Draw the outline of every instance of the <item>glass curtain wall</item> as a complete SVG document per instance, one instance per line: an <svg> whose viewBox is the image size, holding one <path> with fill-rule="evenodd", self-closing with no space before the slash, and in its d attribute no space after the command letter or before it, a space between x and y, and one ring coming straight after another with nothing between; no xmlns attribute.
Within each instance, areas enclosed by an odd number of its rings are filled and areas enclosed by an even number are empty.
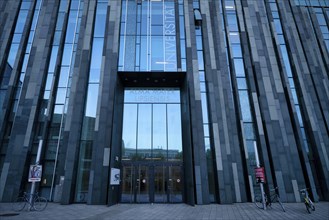
<svg viewBox="0 0 329 220"><path fill-rule="evenodd" d="M96 115L98 100L100 84L101 73L104 71L101 69L103 58L103 53L104 43L107 12L108 4L108 0L98 0L97 2L92 43L91 58L89 73L88 85L87 94L85 105L84 116L82 126L82 132L80 140L79 158L76 184L75 197L75 202L86 202L88 197L87 195L88 193L89 175L91 166L92 150L93 146L93 138L95 127Z"/></svg>
<svg viewBox="0 0 329 220"><path fill-rule="evenodd" d="M328 7L324 8L320 8L314 7L312 9L316 16L318 24L320 27L321 32L326 46L326 48L329 54L329 21L328 23L329 18L329 2L328 0L327 5ZM326 21L325 14L327 17L327 23Z"/></svg>
<svg viewBox="0 0 329 220"><path fill-rule="evenodd" d="M242 135L242 141L245 154L245 158L247 163L248 177L250 188L251 195L252 201L254 198L254 194L256 190L258 191L260 190L259 186L256 182L255 174L254 170L256 167L256 158L258 155L256 144L256 136L255 123L252 114L249 95L250 92L247 81L247 77L245 71L244 60L242 54L242 49L241 45L239 29L238 20L236 9L236 4L235 0L222 0L222 4L223 8L225 24L226 28L226 37L228 42L232 72L231 73L231 78L235 85L236 102L239 103L240 109L240 117L239 126L241 127Z"/></svg>
<svg viewBox="0 0 329 220"><path fill-rule="evenodd" d="M148 161L159 162L163 161L176 162L182 162L182 146L181 123L180 96L179 90L171 89L126 89L125 91L123 120L122 147L122 162L137 161Z"/></svg>
<svg viewBox="0 0 329 220"><path fill-rule="evenodd" d="M216 202L215 193L216 195L215 188L215 179L214 168L215 168L213 159L214 151L212 144L209 125L208 108L207 98L208 94L206 82L206 77L207 75L205 69L203 53L204 53L203 48L203 43L202 28L201 23L195 26L196 40L197 51L198 65L199 75L202 111L203 128L204 134L204 140L207 162L207 166L208 180L209 190L210 202ZM193 0L193 7L196 13L200 13L199 0Z"/></svg>
<svg viewBox="0 0 329 220"><path fill-rule="evenodd" d="M0 115L4 115L3 108L4 102L12 72L15 62L16 64L17 55L19 47L22 42L22 37L25 25L26 25L27 17L30 10L32 10L32 0L22 0L19 11L14 32L11 42L11 44L8 55L6 64L3 72L0 77ZM11 113L6 123L5 128L6 126L5 133L1 144L0 167L1 170L4 162L5 154L7 150L9 140L13 122L14 118L14 113L12 109L9 109ZM21 86L22 82L19 80L19 85ZM13 106L17 107L17 103ZM0 121L0 125L4 122ZM17 97L15 95L14 99Z"/></svg>
<svg viewBox="0 0 329 220"><path fill-rule="evenodd" d="M185 37L183 4L183 0L176 1L172 0L122 0L122 7L121 23L120 36L120 46L118 71L164 71L173 72L186 70ZM177 21L179 24L177 27Z"/></svg>
<svg viewBox="0 0 329 220"><path fill-rule="evenodd" d="M296 112L298 121L298 125L296 127L300 129L300 134L301 132L303 142L301 144L304 148L306 152L309 157L309 160L311 164L312 170L314 171L314 162L312 150L310 147L310 138L306 131L305 125L305 119L303 118L303 114L299 99L300 99L300 94L298 94L298 82L297 77L292 70L292 65L291 65L282 26L280 14L278 10L278 0L267 0L268 2L273 21L274 25L272 27L272 31L275 36L276 42L279 46L278 45L278 49L282 56L282 60L283 72L288 79L289 89L293 99L294 108ZM323 16L321 8L313 8L319 23L320 27L324 24L325 25L325 19ZM317 4L315 5L320 7L314 0L311 5ZM329 27L325 26L327 32ZM329 39L329 36L323 36L326 37ZM316 172L313 172L313 176L316 173ZM326 30L321 28L321 30Z"/></svg>
<svg viewBox="0 0 329 220"><path fill-rule="evenodd" d="M37 129L40 131L44 130L46 123L42 119L43 114L51 119L48 128L45 138L46 140L44 144L45 151L43 176L41 184L41 193L52 201L55 173L57 162L58 150L62 143L62 128L64 127L66 110L68 103L70 85L69 81L71 80L78 36L83 5L83 1L75 0L71 1L65 0L60 2L52 46L47 76L43 93L43 97L40 111L40 115ZM39 133L34 139L34 151L36 152L38 143L37 141L41 138ZM61 41L63 35L68 28L72 30L67 31L63 43ZM64 43L63 53L61 54L59 47ZM68 52L68 48L74 48L73 50ZM67 24L64 22L67 17ZM54 83L58 80L58 84ZM60 65L56 66L58 62ZM62 57L61 61L58 60Z"/></svg>
<svg viewBox="0 0 329 220"><path fill-rule="evenodd" d="M329 6L329 1L327 0L294 0L294 1L296 5L305 6Z"/></svg>

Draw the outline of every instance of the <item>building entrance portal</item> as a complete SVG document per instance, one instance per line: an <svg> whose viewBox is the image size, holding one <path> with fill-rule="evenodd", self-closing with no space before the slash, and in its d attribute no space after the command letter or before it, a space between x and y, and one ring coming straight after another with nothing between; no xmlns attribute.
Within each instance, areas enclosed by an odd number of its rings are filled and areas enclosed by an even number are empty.
<svg viewBox="0 0 329 220"><path fill-rule="evenodd" d="M121 202L128 203L176 203L183 202L183 172L181 118L180 93L179 89L126 89L124 99L123 125L121 159Z"/></svg>
<svg viewBox="0 0 329 220"><path fill-rule="evenodd" d="M122 174L122 187L121 202L130 203L177 203L182 202L182 165L168 165L170 164L163 165L143 164L137 163L135 164L124 164L122 167L123 176Z"/></svg>

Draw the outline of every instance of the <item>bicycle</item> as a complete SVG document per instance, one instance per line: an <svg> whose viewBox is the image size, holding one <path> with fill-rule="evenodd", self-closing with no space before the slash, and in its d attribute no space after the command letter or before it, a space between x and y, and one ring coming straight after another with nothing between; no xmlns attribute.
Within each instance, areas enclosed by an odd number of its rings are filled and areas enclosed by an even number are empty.
<svg viewBox="0 0 329 220"><path fill-rule="evenodd" d="M272 208L272 203L277 201L284 212L286 211L283 205L277 192L278 188L278 187L275 188L270 190L270 195L269 199L265 192L264 193L265 204L267 208L268 207ZM263 209L263 206L262 199L261 195L256 195L254 199L254 202L257 207L261 209Z"/></svg>
<svg viewBox="0 0 329 220"><path fill-rule="evenodd" d="M47 199L43 197L39 197L38 192L34 193L36 194L30 194L25 192L24 191L23 196L17 198L13 204L12 209L15 211L21 211L25 208L26 204L29 204L29 210L42 211L45 209L48 203L48 201Z"/></svg>
<svg viewBox="0 0 329 220"><path fill-rule="evenodd" d="M315 207L313 203L308 194L307 189L308 188L304 188L304 189L299 190L301 194L304 198L304 203L306 207L308 213L311 214L311 210L314 211L315 211Z"/></svg>

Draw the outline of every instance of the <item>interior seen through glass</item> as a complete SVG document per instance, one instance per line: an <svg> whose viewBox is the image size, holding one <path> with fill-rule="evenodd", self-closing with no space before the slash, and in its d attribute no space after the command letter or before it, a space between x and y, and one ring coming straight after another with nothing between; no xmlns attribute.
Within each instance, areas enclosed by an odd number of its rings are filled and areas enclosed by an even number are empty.
<svg viewBox="0 0 329 220"><path fill-rule="evenodd" d="M122 139L122 187L121 202L182 202L182 145L181 124L180 93L179 89L169 88L163 89L126 89L124 96L123 128Z"/></svg>

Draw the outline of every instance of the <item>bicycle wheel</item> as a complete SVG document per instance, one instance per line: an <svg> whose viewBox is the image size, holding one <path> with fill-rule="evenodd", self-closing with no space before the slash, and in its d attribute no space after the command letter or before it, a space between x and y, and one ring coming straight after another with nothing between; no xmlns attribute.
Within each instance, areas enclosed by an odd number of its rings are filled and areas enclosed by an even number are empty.
<svg viewBox="0 0 329 220"><path fill-rule="evenodd" d="M310 207L312 210L313 211L315 211L315 207L312 201L310 200L312 199L309 199L309 203Z"/></svg>
<svg viewBox="0 0 329 220"><path fill-rule="evenodd" d="M13 202L12 209L17 212L23 210L26 204L26 200L25 197L18 197L14 203Z"/></svg>
<svg viewBox="0 0 329 220"><path fill-rule="evenodd" d="M255 196L254 201L255 204L258 208L263 209L263 205L261 196Z"/></svg>
<svg viewBox="0 0 329 220"><path fill-rule="evenodd" d="M311 214L310 208L311 210L311 208L309 203L305 201L305 205L308 213Z"/></svg>
<svg viewBox="0 0 329 220"><path fill-rule="evenodd" d="M41 197L37 197L39 198L36 198L34 202L33 207L36 211L43 211L46 207L48 202L46 198Z"/></svg>

